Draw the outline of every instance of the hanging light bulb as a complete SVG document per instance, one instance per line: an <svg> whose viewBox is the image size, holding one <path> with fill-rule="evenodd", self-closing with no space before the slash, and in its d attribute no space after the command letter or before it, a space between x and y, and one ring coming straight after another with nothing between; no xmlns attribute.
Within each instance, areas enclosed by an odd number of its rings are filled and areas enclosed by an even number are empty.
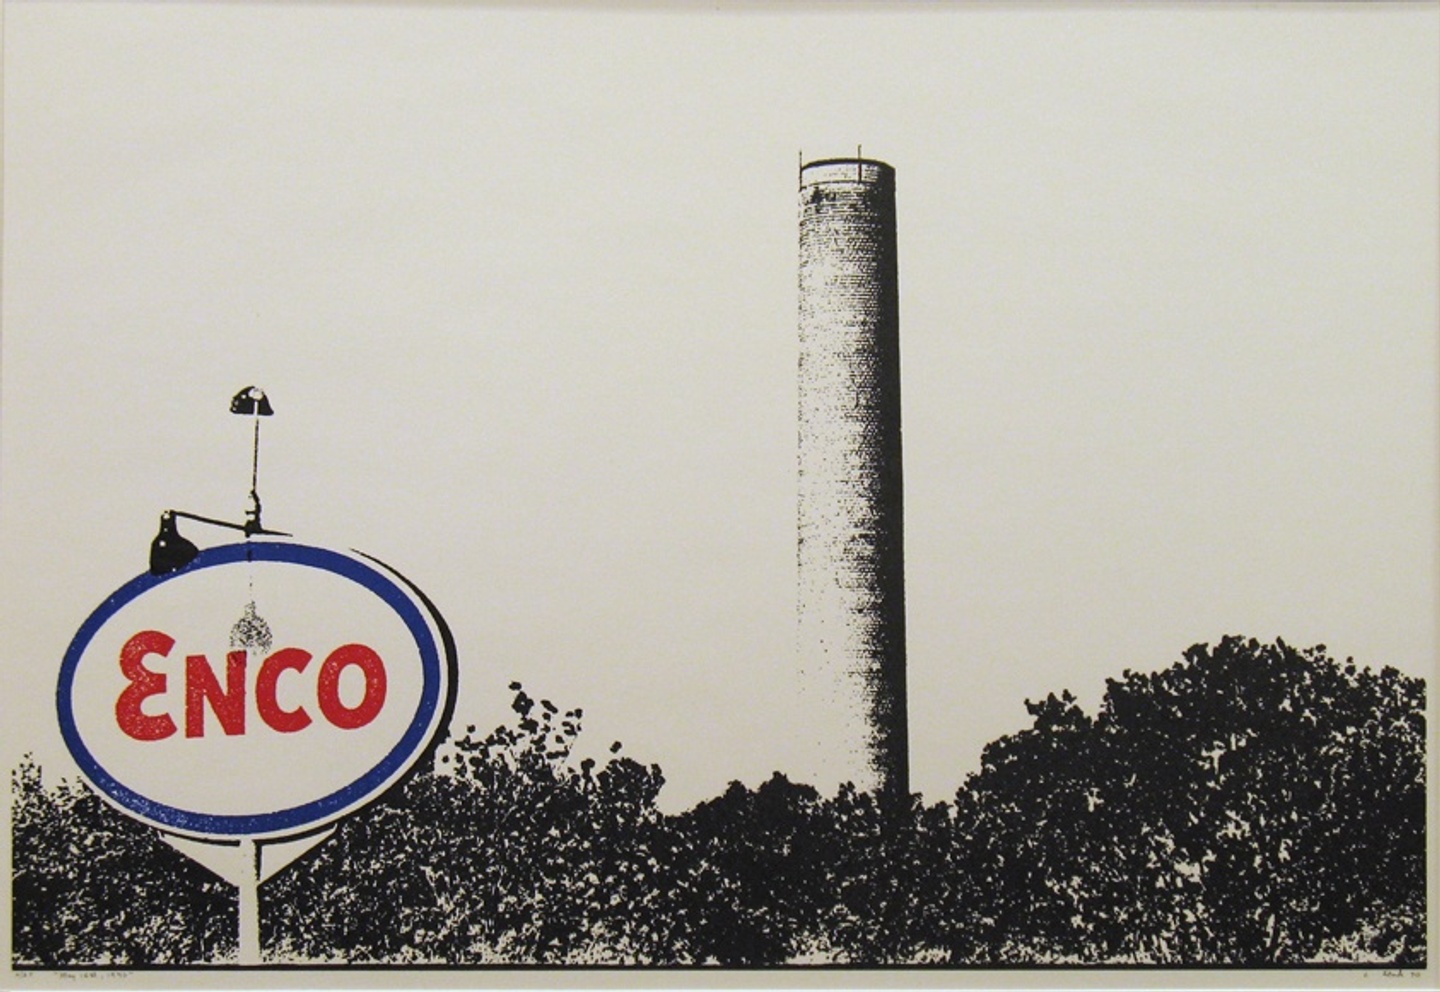
<svg viewBox="0 0 1440 992"><path fill-rule="evenodd" d="M258 614L256 604L252 598L246 605L241 616L233 626L230 635L230 645L232 649L249 648L261 653L268 653L273 643L273 635L267 622Z"/></svg>

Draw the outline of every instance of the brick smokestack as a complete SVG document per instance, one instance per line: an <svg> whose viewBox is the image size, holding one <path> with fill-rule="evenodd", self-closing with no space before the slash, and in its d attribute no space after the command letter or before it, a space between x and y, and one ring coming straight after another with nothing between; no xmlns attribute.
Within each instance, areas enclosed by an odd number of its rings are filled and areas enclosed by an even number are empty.
<svg viewBox="0 0 1440 992"><path fill-rule="evenodd" d="M898 286L894 169L886 163L858 158L813 161L800 167L799 344L798 647L805 716L813 758L809 782L826 791L847 780L862 791L908 795L908 762Z"/></svg>

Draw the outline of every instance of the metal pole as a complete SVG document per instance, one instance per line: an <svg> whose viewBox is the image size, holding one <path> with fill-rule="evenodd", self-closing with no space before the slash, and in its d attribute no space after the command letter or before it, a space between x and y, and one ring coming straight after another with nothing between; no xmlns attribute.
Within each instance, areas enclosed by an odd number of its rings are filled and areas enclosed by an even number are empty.
<svg viewBox="0 0 1440 992"><path fill-rule="evenodd" d="M238 963L243 966L255 966L261 964L259 913L260 847L252 837L240 840L240 854L242 862L238 891Z"/></svg>
<svg viewBox="0 0 1440 992"><path fill-rule="evenodd" d="M252 469L252 492L257 490L258 476L258 459L259 437L260 419L257 405L257 411L253 416L253 424Z"/></svg>
<svg viewBox="0 0 1440 992"><path fill-rule="evenodd" d="M253 418L252 469L252 484L247 501L245 531L247 538L264 530L261 521L261 504L258 494L258 459L260 420L258 406Z"/></svg>

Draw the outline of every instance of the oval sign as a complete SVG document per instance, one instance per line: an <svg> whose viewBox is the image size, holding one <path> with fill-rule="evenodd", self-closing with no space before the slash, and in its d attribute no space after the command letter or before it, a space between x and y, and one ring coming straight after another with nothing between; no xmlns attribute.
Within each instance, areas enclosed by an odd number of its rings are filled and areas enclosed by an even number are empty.
<svg viewBox="0 0 1440 992"><path fill-rule="evenodd" d="M300 833L337 819L377 797L409 769L440 733L450 710L455 660L451 638L439 613L413 584L376 560L291 542L253 541L206 549L185 567L165 575L142 574L113 593L85 622L65 652L56 699L63 738L84 775L101 793L126 812L163 830L201 838L273 838Z"/></svg>

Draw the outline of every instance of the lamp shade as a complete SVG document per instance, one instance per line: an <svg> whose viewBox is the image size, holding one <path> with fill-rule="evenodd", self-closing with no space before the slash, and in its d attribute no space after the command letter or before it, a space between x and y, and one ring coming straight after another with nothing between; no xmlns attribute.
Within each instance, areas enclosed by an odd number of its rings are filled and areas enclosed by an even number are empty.
<svg viewBox="0 0 1440 992"><path fill-rule="evenodd" d="M190 563L198 554L197 546L179 534L175 516L172 512L168 511L161 514L159 531L152 542L150 553L150 570L152 574L160 575L175 571Z"/></svg>
<svg viewBox="0 0 1440 992"><path fill-rule="evenodd" d="M236 393L231 402L230 409L233 414L268 416L273 415L273 409L264 391L256 386L248 386Z"/></svg>

